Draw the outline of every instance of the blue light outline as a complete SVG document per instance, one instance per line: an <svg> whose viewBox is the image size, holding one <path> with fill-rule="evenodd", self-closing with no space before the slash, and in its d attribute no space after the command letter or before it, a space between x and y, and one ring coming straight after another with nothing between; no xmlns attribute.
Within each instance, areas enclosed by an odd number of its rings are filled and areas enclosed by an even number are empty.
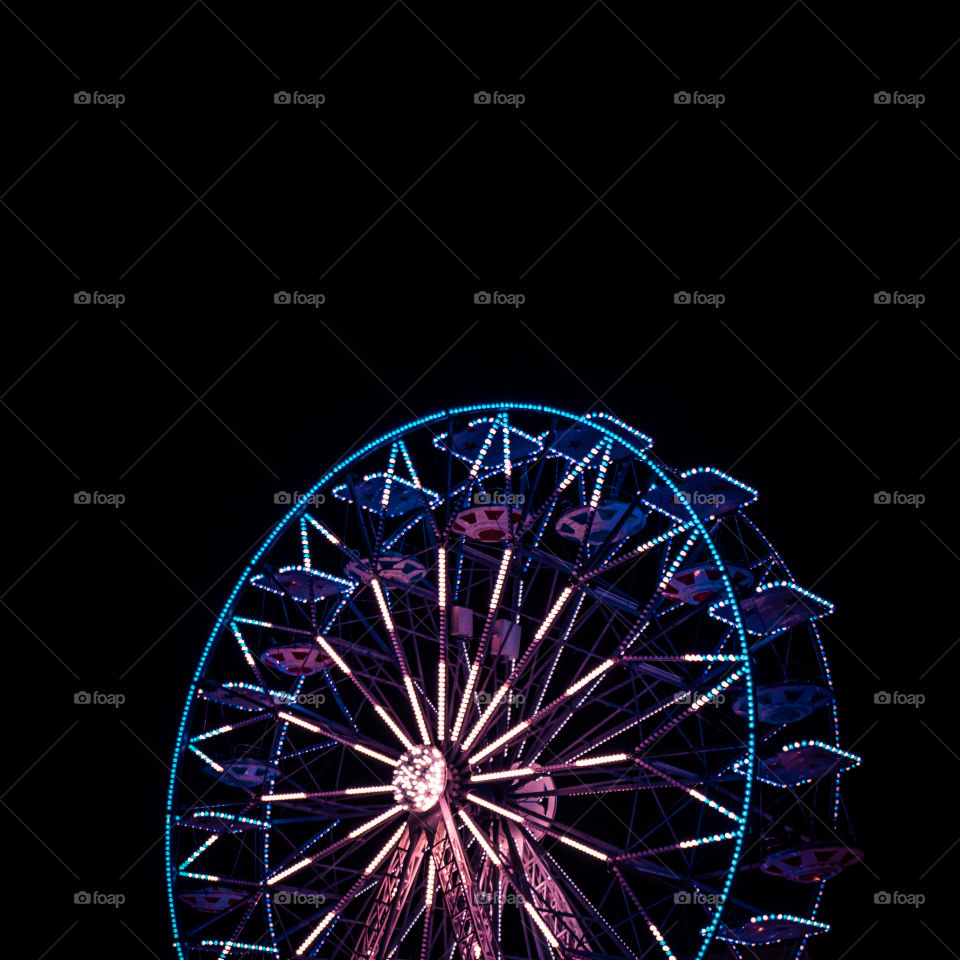
<svg viewBox="0 0 960 960"><path fill-rule="evenodd" d="M179 764L185 749L185 733L195 699L195 692L205 665L224 624L231 617L236 600L260 559L283 532L305 511L311 497L326 483L349 465L378 448L427 424L462 414L489 412L495 417L503 410L522 410L559 416L591 426L625 446L677 495L681 492L674 480L646 454L649 446L642 450L605 424L551 406L516 402L504 402L496 404L475 404L453 408L413 420L365 444L325 473L296 504L291 507L254 553L228 597L211 630L193 675L178 729L168 787L165 823L165 853L167 868L167 895L175 946L180 960L185 960L176 913L174 891L175 871L171 862L174 814L174 795ZM753 682L749 656L748 637L735 602L736 595L726 571L726 566L703 521L689 504L685 504L692 520L721 572L727 595L730 599L745 669L744 682L748 706L747 757L749 761L739 824L731 861L717 907L703 933L704 938L694 960L701 960L712 942L740 861L749 811L755 768L755 728Z"/></svg>

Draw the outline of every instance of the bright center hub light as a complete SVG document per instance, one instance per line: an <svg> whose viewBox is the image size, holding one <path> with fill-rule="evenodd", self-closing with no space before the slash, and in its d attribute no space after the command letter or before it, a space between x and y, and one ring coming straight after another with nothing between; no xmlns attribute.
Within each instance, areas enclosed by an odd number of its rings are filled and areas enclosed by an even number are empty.
<svg viewBox="0 0 960 960"><path fill-rule="evenodd" d="M436 805L445 787L447 774L445 761L437 747L419 746L413 747L402 756L393 778L394 795L396 803L409 811L425 812Z"/></svg>

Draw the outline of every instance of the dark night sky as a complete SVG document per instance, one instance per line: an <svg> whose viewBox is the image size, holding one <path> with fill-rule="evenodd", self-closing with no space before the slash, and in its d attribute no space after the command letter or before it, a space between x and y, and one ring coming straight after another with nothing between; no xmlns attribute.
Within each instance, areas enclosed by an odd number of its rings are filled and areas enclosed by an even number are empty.
<svg viewBox="0 0 960 960"><path fill-rule="evenodd" d="M98 941L109 955L172 957L162 886L162 816L170 754L188 682L213 619L248 556L280 515L273 492L304 489L359 442L440 407L497 399L538 401L576 411L606 409L651 435L665 463L725 468L762 492L753 514L800 578L838 604L825 632L840 698L841 733L866 762L846 778L845 795L866 863L833 882L823 911L836 930L809 951L816 958L943 950L952 938L949 849L958 839L945 789L960 764L949 695L957 637L947 618L960 550L953 509L960 343L955 324L960 128L952 100L960 58L934 4L890 15L871 6L816 11L800 2L754 46L787 6L679 7L655 20L628 5L478 6L440 12L396 4L309 15L292 6L256 15L198 5L155 45L178 11L73 10L65 20L41 9L2 15L18 61L6 61L9 139L2 156L5 340L2 361L9 516L15 531L3 604L12 684L4 813L16 880L8 935L36 912L18 956L66 956ZM87 888L124 893L122 909L74 907L73 892ZM74 706L76 690L123 692L122 708ZM325 93L323 107L274 105L277 89ZM922 908L873 905L877 890L925 894ZM874 705L879 690L926 694L922 708ZM125 93L124 106L74 105L77 90ZM473 104L476 90L524 93L522 107ZM722 107L673 104L678 90L724 93ZM78 490L124 494L123 507L74 505ZM324 294L322 307L273 305L279 290ZM72 304L78 290L125 295L122 307ZM523 294L521 307L474 305L479 290ZM880 490L924 494L923 507L874 504ZM872 102L880 90L925 93L922 107ZM724 294L722 307L674 304L677 291ZM924 294L922 307L874 304L877 291Z"/></svg>

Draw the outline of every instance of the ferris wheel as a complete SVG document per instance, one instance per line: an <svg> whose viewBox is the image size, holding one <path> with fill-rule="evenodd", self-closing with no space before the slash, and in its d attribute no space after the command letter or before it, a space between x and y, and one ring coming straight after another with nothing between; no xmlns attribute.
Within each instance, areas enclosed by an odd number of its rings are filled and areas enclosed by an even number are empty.
<svg viewBox="0 0 960 960"><path fill-rule="evenodd" d="M858 860L839 795L841 775L861 760L841 746L832 679L817 624L833 604L799 584L748 513L758 491L714 467L671 470L654 457L651 438L605 413L578 416L535 404L505 403L452 409L416 420L354 451L297 500L247 564L202 649L177 736L166 823L167 880L176 951L181 960L246 956L490 960L566 957L741 958L772 944L787 959L830 930L821 910L827 881Z"/></svg>

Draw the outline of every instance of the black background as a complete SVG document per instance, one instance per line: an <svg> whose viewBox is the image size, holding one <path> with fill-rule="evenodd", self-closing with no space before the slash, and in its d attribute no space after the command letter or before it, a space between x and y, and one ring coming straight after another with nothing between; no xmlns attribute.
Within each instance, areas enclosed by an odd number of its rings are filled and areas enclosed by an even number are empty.
<svg viewBox="0 0 960 960"><path fill-rule="evenodd" d="M838 603L824 630L839 691L842 742L866 758L844 789L865 862L832 883L822 912L835 931L810 943L813 957L954 953L951 875L958 842L950 790L960 759L952 721L957 553L954 482L960 339L955 328L960 136L955 103L960 47L940 5L816 7L803 3L644 7L622 3L448 5L441 10L400 3L237 10L208 4L58 9L3 5L5 146L0 155L4 322L3 382L10 565L2 605L9 688L3 818L9 839L6 934L31 958L98 949L109 955L170 957L160 842L168 768L182 701L213 618L248 556L281 514L274 493L304 489L347 451L406 420L455 404L505 399L543 402L574 411L606 409L653 436L661 459L681 467L712 464L761 489L753 514L804 583ZM73 905L80 889L123 894L122 908ZM77 690L124 694L123 707L74 705ZM877 691L925 694L923 707L874 704ZM879 890L925 895L920 908L873 903ZM323 306L275 305L277 291L324 294ZM324 94L323 106L274 104L276 91ZM122 507L74 504L77 491L124 495ZM474 304L477 291L523 294L522 306ZM522 106L473 103L477 91L524 94ZM924 495L923 506L875 504L877 491ZM73 103L77 91L125 95L123 106ZM674 303L679 291L724 295L722 307ZM722 106L674 103L677 91L725 95ZM925 95L922 106L874 103L877 91ZM121 307L72 302L79 291L125 296ZM921 306L874 303L879 291L924 296Z"/></svg>

